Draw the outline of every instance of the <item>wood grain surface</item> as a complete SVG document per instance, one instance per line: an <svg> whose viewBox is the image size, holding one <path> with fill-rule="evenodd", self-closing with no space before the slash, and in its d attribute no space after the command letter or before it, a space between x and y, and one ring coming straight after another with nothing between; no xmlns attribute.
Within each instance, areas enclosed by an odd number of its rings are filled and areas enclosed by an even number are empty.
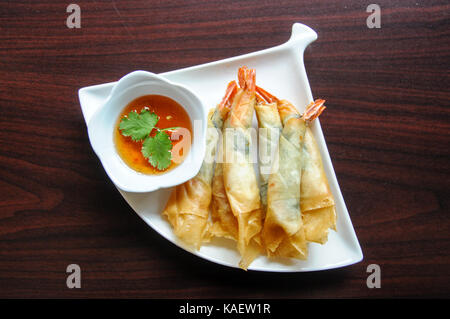
<svg viewBox="0 0 450 319"><path fill-rule="evenodd" d="M376 1L381 7L381 28L368 29L366 7L374 1L331 0L325 1L175 1L124 1L76 0L81 9L81 29L66 28L66 7L72 2L47 0L39 1L0 1L0 297L7 298L210 298L293 298L450 297L450 225L449 221L450 187L450 91L449 87L450 37L449 1L420 0ZM364 261L349 267L323 272L292 274L247 272L226 268L195 257L163 239L135 214L108 179L90 146L77 95L78 88L113 81L133 70L142 69L158 73L238 55L278 45L288 40L293 22L301 22L316 30L319 37L305 52L305 63L314 97L326 98L328 109L321 122L339 183L364 254ZM80 265L82 272L82 289L67 289L66 284L66 266L73 263ZM381 289L369 289L366 284L368 264L378 264L381 268Z"/></svg>

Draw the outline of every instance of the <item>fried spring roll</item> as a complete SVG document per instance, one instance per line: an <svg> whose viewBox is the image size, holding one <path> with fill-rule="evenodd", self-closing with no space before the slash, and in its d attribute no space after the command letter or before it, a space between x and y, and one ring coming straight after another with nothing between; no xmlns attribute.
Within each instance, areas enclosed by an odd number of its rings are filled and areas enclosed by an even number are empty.
<svg viewBox="0 0 450 319"><path fill-rule="evenodd" d="M278 143L282 126L276 102L266 103L259 98L259 103L256 104L255 108L258 121L259 131L258 130L259 158L260 182L260 191L262 211L265 217L267 207L267 192L269 175L273 166L275 157L277 154Z"/></svg>
<svg viewBox="0 0 450 319"><path fill-rule="evenodd" d="M233 106L225 125L223 140L224 144L224 156L223 171L225 191L232 211L237 220L238 226L238 233L237 246L242 258L239 264L240 268L247 269L248 265L260 254L260 234L262 226L262 221L259 189L253 165L250 158L251 138L250 132L256 99L255 92L255 71L244 67L239 69L238 75L239 79L239 83L243 91L238 102Z"/></svg>
<svg viewBox="0 0 450 319"><path fill-rule="evenodd" d="M210 201L211 203L211 184L213 176L214 166L214 158L216 153L218 137L219 137L217 130L221 130L225 119L227 117L231 104L230 102L237 90L237 85L234 81L229 83L224 98L215 110L211 110L208 115L208 127L206 141L206 151L205 158L199 172L195 177L181 185L176 186L172 192L164 211L162 215L166 216L173 228L175 233L180 240L196 249L200 249L201 243L209 239L207 229Z"/></svg>
<svg viewBox="0 0 450 319"><path fill-rule="evenodd" d="M212 225L210 228L210 233L216 237L222 237L232 239L238 241L238 223L229 203L225 189L223 172L224 150L223 137L219 141L218 152L212 186L211 217L212 221ZM238 91L235 95L231 109L233 108L235 104L239 102L243 91L242 89L238 89Z"/></svg>
<svg viewBox="0 0 450 319"><path fill-rule="evenodd" d="M321 155L311 130L308 126L306 130L303 149L303 165L300 192L300 196L301 200L300 204L305 228L306 240L323 244L327 241L330 228L336 231L336 216L335 203L323 167ZM267 102L280 102L277 98L261 88L257 86L257 91ZM315 100L316 104L322 106L325 100Z"/></svg>
<svg viewBox="0 0 450 319"><path fill-rule="evenodd" d="M307 244L305 235L300 207L300 189L302 165L302 152L304 136L306 131L306 122L298 113L294 107L286 101L279 101L278 108L283 124L283 129L279 138L278 153L274 163L277 169L273 169L269 177L267 196L267 211L262 236L266 251L269 256L275 256L292 257L302 259L306 259L307 255Z"/></svg>
<svg viewBox="0 0 450 319"><path fill-rule="evenodd" d="M303 213L306 236L307 240L323 244L327 241L330 228L336 231L336 219L335 202L329 186L323 166L321 155L314 137L310 128L307 128L305 136L304 153L304 163L302 175L301 192L301 209Z"/></svg>
<svg viewBox="0 0 450 319"><path fill-rule="evenodd" d="M318 116L324 110L323 104L315 104L309 107L302 117L294 106L285 100L281 101L264 90L258 87L258 91L268 102L277 102L279 114L283 124L283 128L278 145L278 155L275 160L275 164L269 177L268 192L268 207L262 235L267 254L271 256L279 256L306 259L307 255L307 242L302 213L300 206L301 199L300 188L302 178L303 156L304 141L307 127L307 121L311 121Z"/></svg>

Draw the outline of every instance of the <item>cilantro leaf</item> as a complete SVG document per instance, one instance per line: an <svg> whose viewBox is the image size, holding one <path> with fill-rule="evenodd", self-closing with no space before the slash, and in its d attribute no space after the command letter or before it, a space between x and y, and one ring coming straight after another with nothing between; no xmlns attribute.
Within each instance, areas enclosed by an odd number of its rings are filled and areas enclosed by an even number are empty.
<svg viewBox="0 0 450 319"><path fill-rule="evenodd" d="M126 117L122 118L119 127L122 135L131 137L133 141L140 141L146 138L151 132L157 123L159 119L155 113L151 113L147 110L142 110L139 114L135 111L130 112Z"/></svg>
<svg viewBox="0 0 450 319"><path fill-rule="evenodd" d="M144 157L147 158L151 165L155 167L160 170L163 170L169 167L171 162L171 155L172 143L170 139L168 134L162 131L158 131L154 137L147 137L144 142L141 151Z"/></svg>

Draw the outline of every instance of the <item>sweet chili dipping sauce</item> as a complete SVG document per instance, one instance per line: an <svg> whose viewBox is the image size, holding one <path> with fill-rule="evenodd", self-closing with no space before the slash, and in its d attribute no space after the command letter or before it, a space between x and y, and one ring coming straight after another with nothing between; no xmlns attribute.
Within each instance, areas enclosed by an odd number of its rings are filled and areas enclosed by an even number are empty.
<svg viewBox="0 0 450 319"><path fill-rule="evenodd" d="M117 121L114 133L115 144L119 155L128 166L138 172L145 174L161 174L169 171L181 163L187 155L191 146L192 132L192 127L190 119L187 113L182 106L172 99L161 95L145 95L134 100L127 105L121 113ZM180 129L165 131L169 136L172 143L172 159L169 167L163 170L159 170L151 165L141 152L143 141L134 141L129 137L122 135L119 127L121 119L133 111L140 113L144 108L160 117L155 127L162 129L173 127L179 127ZM156 132L154 129L150 136L154 136Z"/></svg>

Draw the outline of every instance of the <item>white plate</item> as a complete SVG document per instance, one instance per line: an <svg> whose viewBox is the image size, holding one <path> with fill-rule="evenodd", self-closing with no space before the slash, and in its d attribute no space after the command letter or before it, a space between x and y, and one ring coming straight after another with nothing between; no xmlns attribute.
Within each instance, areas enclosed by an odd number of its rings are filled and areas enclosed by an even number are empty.
<svg viewBox="0 0 450 319"><path fill-rule="evenodd" d="M198 94L208 108L213 108L220 100L228 82L236 78L238 68L244 65L256 69L258 85L265 88L276 96L289 100L303 111L305 106L313 99L303 62L303 52L308 44L317 39L317 35L310 27L297 23L293 25L291 38L284 44L268 49L219 61L159 74L171 81L186 85ZM336 202L337 220L337 232L330 231L328 242L324 245L309 243L309 257L305 261L290 259L269 259L263 256L259 257L250 265L249 270L280 272L299 272L325 270L351 265L362 260L363 254L354 230L333 169L319 121L317 119L311 128L319 146L325 170ZM230 267L237 267L240 258L233 241L225 239L215 239L196 252L177 240L169 224L161 215L172 189L168 188L149 193L131 193L118 189L127 202L146 223L165 238L193 254L210 261ZM115 83L107 83L80 89L79 96L81 107L86 123L97 109L102 106Z"/></svg>

